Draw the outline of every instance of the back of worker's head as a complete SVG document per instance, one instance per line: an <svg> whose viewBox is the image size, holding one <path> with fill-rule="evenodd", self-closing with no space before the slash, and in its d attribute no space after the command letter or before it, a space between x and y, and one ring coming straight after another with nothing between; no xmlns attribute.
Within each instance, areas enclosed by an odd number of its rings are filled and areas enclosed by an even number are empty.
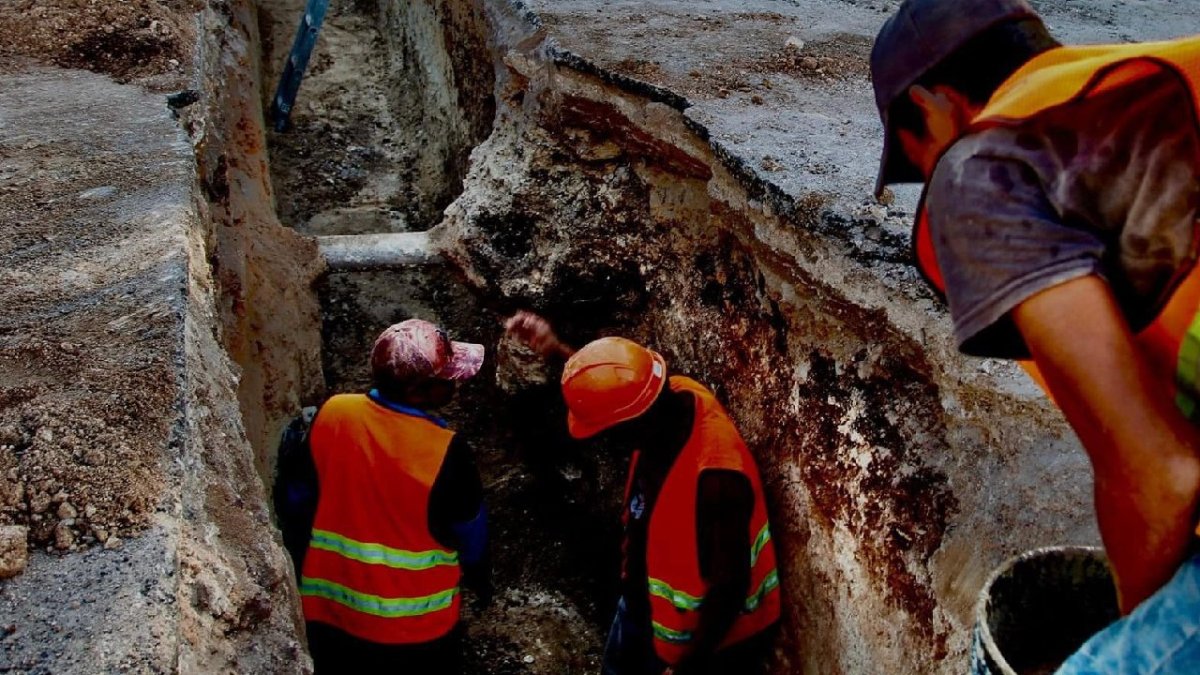
<svg viewBox="0 0 1200 675"><path fill-rule="evenodd" d="M871 69L877 104L886 134L877 188L878 193L887 183L922 182L926 179L916 160L904 151L898 135L902 129L919 138L926 133L925 115L909 91L916 85L932 91L947 88L975 107L983 107L1000 86L1033 57L1060 45L1047 31L1043 22L1026 0L906 0L879 32L871 56Z"/></svg>
<svg viewBox="0 0 1200 675"><path fill-rule="evenodd" d="M561 382L563 395L568 407L568 428L574 438L586 438L643 415L649 411L664 389L667 378L666 363L660 354L627 339L616 337L608 337L591 342L573 355L565 366Z"/></svg>
<svg viewBox="0 0 1200 675"><path fill-rule="evenodd" d="M482 345L451 341L445 332L432 323L417 319L410 319L386 328L376 340L373 346L370 360L373 384L388 399L423 407L438 407L448 402L453 393L455 382L473 377L481 367L485 351Z"/></svg>

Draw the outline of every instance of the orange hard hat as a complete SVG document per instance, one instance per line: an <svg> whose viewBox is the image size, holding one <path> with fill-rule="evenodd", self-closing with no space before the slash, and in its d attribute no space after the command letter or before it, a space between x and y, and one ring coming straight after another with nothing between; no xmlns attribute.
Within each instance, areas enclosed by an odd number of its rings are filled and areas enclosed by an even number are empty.
<svg viewBox="0 0 1200 675"><path fill-rule="evenodd" d="M608 337L591 342L573 355L566 364L561 382L562 389L568 408L568 430L574 438L587 438L615 425L642 415L651 407L662 390L666 380L666 361L660 354L627 339L616 337Z"/></svg>

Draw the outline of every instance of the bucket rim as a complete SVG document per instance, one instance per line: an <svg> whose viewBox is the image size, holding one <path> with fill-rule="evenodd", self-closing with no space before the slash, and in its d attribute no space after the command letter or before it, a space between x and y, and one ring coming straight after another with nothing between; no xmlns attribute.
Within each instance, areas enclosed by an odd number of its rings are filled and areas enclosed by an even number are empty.
<svg viewBox="0 0 1200 675"><path fill-rule="evenodd" d="M1021 563L1053 553L1077 554L1095 557L1108 565L1108 559L1102 547L1089 545L1060 545L1035 548L1009 558L992 572L980 591L976 601L974 612L975 625L979 640L993 663L999 667L1002 675L1019 675L1009 664L1000 651L993 638L991 629L987 619L987 604L993 586L999 578Z"/></svg>

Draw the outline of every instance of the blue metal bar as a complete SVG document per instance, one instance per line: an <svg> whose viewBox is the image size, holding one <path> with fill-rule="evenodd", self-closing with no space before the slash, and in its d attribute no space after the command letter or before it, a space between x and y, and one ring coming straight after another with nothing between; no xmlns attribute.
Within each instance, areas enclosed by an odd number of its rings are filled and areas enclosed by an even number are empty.
<svg viewBox="0 0 1200 675"><path fill-rule="evenodd" d="M326 14L329 0L308 0L306 9L299 26L294 43L283 71L270 111L270 116L277 131L285 131L290 125L290 115L306 69Z"/></svg>

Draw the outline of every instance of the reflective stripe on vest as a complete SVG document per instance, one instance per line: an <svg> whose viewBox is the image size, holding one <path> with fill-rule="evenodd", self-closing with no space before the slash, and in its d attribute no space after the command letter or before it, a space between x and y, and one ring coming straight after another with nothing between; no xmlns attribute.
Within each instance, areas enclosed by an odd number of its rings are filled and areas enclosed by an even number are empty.
<svg viewBox="0 0 1200 675"><path fill-rule="evenodd" d="M420 616L450 608L458 591L458 587L425 596L415 597L387 598L359 592L328 580L303 577L301 582L300 593L305 596L324 598L362 613L385 618L410 617Z"/></svg>
<svg viewBox="0 0 1200 675"><path fill-rule="evenodd" d="M706 469L721 469L739 472L746 477L752 488L754 506L751 518L751 538L746 544L750 567L751 584L741 612L720 646L727 646L751 637L775 622L780 615L779 579L760 477L753 459L728 415L708 390L695 381L681 377L671 377L671 391L692 393L695 400L695 418L691 436L669 471L650 516L647 546L647 568L652 627L656 654L669 665L679 662L699 623L699 611L704 602L707 586L700 574L696 529L696 505L698 484L701 472Z"/></svg>
<svg viewBox="0 0 1200 675"><path fill-rule="evenodd" d="M681 611L693 611L699 609L703 599L688 594L673 588L667 583L659 579L651 577L648 581L650 594L668 601ZM745 602L743 612L753 612L761 602L764 595L778 586L778 578L776 570L772 570L759 586L759 587L749 594ZM756 566L761 552L771 540L769 525L764 524L755 538L750 550L750 564L751 570Z"/></svg>
<svg viewBox="0 0 1200 675"><path fill-rule="evenodd" d="M415 552L390 548L381 544L360 542L344 537L335 533L313 529L310 548L325 550L359 562L383 565L397 569L422 570L441 565L458 565L458 554L452 551L438 550Z"/></svg>
<svg viewBox="0 0 1200 675"><path fill-rule="evenodd" d="M329 624L359 638L383 644L411 644L428 642L447 634L458 621L461 599L458 586L461 574L458 554L439 543L428 529L430 491L444 461L453 433L440 427L436 421L364 395L339 395L328 400L314 420L310 440L320 488L317 511L301 581L301 596L305 619Z"/></svg>
<svg viewBox="0 0 1200 675"><path fill-rule="evenodd" d="M676 607L682 611L695 611L699 609L702 600L672 589L661 581L651 579L651 595L662 597L676 603ZM750 613L756 611L770 593L779 587L778 570L771 570L768 575L745 602L743 613ZM656 621L652 621L653 632L656 639L679 645L684 645L692 639L694 635L692 631L676 631L666 627ZM657 593L655 587L655 583L659 584Z"/></svg>

